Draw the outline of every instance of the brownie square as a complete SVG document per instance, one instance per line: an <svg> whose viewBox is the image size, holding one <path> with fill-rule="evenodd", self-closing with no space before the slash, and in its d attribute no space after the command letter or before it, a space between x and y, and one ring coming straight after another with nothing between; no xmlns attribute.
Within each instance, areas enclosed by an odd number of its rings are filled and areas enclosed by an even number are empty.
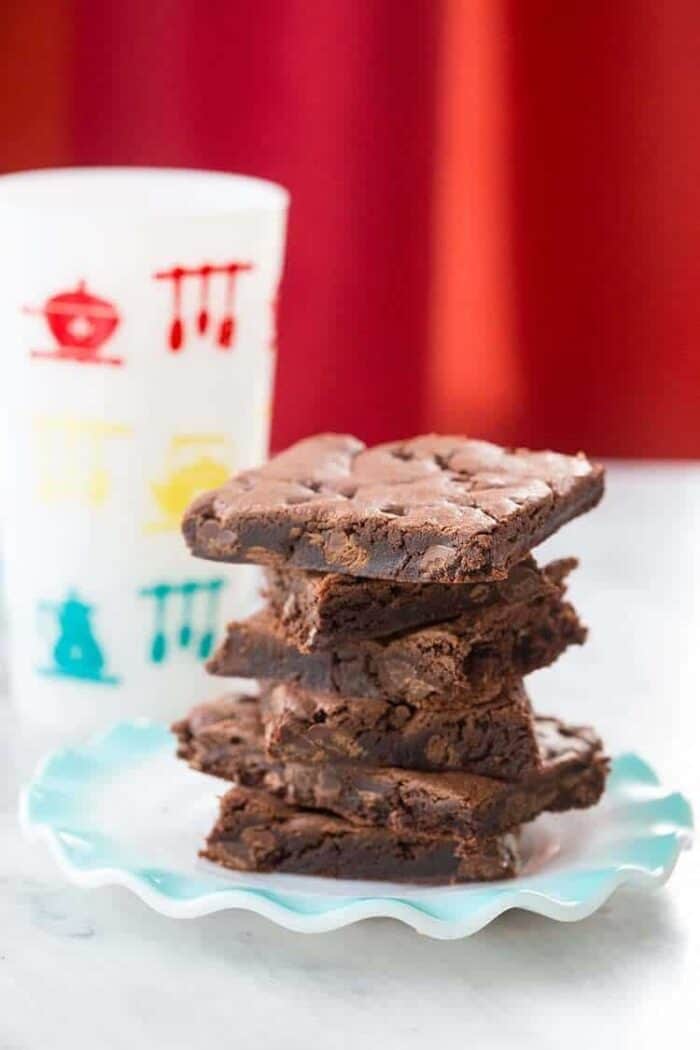
<svg viewBox="0 0 700 1050"><path fill-rule="evenodd" d="M516 837L510 833L491 836L475 842L456 835L445 834L430 836L385 828L361 826L329 814L299 809L264 791L236 786L221 798L220 815L200 856L237 871L282 872L350 879L386 880L432 884L501 879L517 875L519 860Z"/></svg>
<svg viewBox="0 0 700 1050"><path fill-rule="evenodd" d="M186 717L174 723L171 729L177 739L177 755L193 768L205 773L234 781L241 785L254 787L263 785L274 766L265 753L259 700L257 696L231 693L193 708Z"/></svg>
<svg viewBox="0 0 700 1050"><path fill-rule="evenodd" d="M553 662L569 644L582 644L586 633L571 605L564 600L564 578L575 562L569 559L523 575L521 588L513 587L501 601L472 609L451 620L382 638L341 643L332 649L303 652L292 643L280 622L269 608L241 622L230 623L224 640L208 664L208 671L223 676L293 681L307 689L350 697L379 697L404 698L412 703L430 704L450 696L455 703L481 703L498 693L505 678L523 675Z"/></svg>
<svg viewBox="0 0 700 1050"><path fill-rule="evenodd" d="M292 805L308 809L328 811L355 823L386 827L396 832L445 833L481 838L516 827L546 810L558 811L591 806L602 796L608 765L599 737L589 728L568 726L553 718L535 717L535 730L542 768L520 782L508 782L462 772L436 773L345 764L281 764L265 756L262 722L256 698L231 696L194 709L187 718L173 727L179 739L179 754L195 768L220 775L241 785L263 787Z"/></svg>
<svg viewBox="0 0 700 1050"><path fill-rule="evenodd" d="M381 698L361 698L347 699L333 695L309 692L287 683L277 683L263 693L262 704L267 752L274 760L286 763L351 763L432 771L462 770L508 780L518 780L540 768L541 762L530 704L521 682L505 683L500 694L485 704L464 706L456 705L450 698L426 708L399 699Z"/></svg>
<svg viewBox="0 0 700 1050"><path fill-rule="evenodd" d="M185 514L182 531L194 555L227 562L249 562L404 581L456 583L505 577L510 567L570 519L595 506L603 494L604 470L584 457L506 448L462 437L426 436L368 447L348 435L324 434L299 442L257 469L242 472L217 490L197 498Z"/></svg>
<svg viewBox="0 0 700 1050"><path fill-rule="evenodd" d="M383 637L413 628L448 620L468 611L474 611L496 603L510 604L542 591L541 571L529 556L512 568L505 580L464 584L411 583L355 577L333 573L321 573L292 569L268 569L263 593L290 642L303 652L333 648L344 642ZM576 563L571 558L566 564L573 569Z"/></svg>

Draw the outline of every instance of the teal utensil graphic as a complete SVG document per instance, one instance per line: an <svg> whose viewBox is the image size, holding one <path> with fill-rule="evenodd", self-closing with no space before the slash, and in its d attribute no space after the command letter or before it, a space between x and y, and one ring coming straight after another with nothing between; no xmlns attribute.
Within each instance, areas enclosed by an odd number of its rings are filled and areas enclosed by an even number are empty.
<svg viewBox="0 0 700 1050"><path fill-rule="evenodd" d="M42 674L71 678L103 684L114 685L119 681L119 677L105 673L105 661L102 650L95 636L91 623L94 607L82 600L75 590L70 590L62 602L40 602L39 613L53 616L59 634L52 649L52 666L38 668Z"/></svg>
<svg viewBox="0 0 700 1050"><path fill-rule="evenodd" d="M26 835L47 843L66 877L79 886L122 885L158 912L176 918L189 918L235 907L256 912L294 931L313 932L332 930L369 917L391 917L435 938L457 938L472 934L509 909L519 908L565 922L583 919L605 904L619 886L628 883L640 890L656 888L669 877L682 849L690 844L693 817L686 798L663 787L649 765L633 753L615 758L603 802L590 810L541 817L523 830L524 872L517 878L498 882L436 887L227 872L197 860L197 852L215 817L217 786L175 759L173 737L165 726L141 720L121 723L80 746L59 750L46 757L23 794L19 816ZM644 899L639 893L640 924L644 922Z"/></svg>
<svg viewBox="0 0 700 1050"><path fill-rule="evenodd" d="M192 613L193 597L197 591L197 585L193 580L182 585L181 591L183 596L182 611L182 620L178 640L181 648L188 648L192 639Z"/></svg>
<svg viewBox="0 0 700 1050"><path fill-rule="evenodd" d="M174 589L168 584L161 583L149 588L145 588L140 591L141 596L153 598L154 604L154 625L150 648L150 657L152 663L159 664L165 660L167 652L166 621L166 601Z"/></svg>
<svg viewBox="0 0 700 1050"><path fill-rule="evenodd" d="M199 659L206 659L214 645L218 620L220 594L225 582L223 578L218 577L207 580L188 580L178 583L164 581L142 588L139 592L139 596L151 599L153 603L153 624L149 647L149 660L155 664L162 664L173 656L175 650L188 651ZM203 624L200 635L196 628L196 622L203 608ZM177 626L171 626L174 618Z"/></svg>

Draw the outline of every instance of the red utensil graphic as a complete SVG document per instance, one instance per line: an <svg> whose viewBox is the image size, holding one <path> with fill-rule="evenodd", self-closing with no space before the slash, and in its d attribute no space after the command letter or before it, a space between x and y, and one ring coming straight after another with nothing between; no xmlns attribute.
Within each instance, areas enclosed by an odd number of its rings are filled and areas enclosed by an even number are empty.
<svg viewBox="0 0 700 1050"><path fill-rule="evenodd" d="M169 349L174 352L180 351L185 342L185 329L182 300L183 281L188 278L195 278L199 283L199 298L194 327L201 337L212 330L212 320L210 304L211 281L213 277L221 276L225 278L223 309L222 317L211 336L221 349L228 350L233 346L236 330L236 322L233 310L236 279L239 272L252 270L252 263L231 262L226 264L216 265L206 263L193 268L178 266L155 273L154 279L171 281L173 292L171 317L167 338Z"/></svg>
<svg viewBox="0 0 700 1050"><path fill-rule="evenodd" d="M170 349L174 352L178 352L182 346L184 335L184 328L181 316L181 288L184 271L180 268L176 268L172 271L173 287L173 314L170 327L169 340Z"/></svg>
<svg viewBox="0 0 700 1050"><path fill-rule="evenodd" d="M235 324L233 313L233 303L235 287L235 281L238 270L237 264L232 264L228 269L226 277L226 284L224 302L224 314L219 325L218 340L219 346L223 349L230 349L234 338Z"/></svg>
<svg viewBox="0 0 700 1050"><path fill-rule="evenodd" d="M120 317L114 305L88 291L85 281L80 281L76 289L54 295L40 308L24 307L26 313L43 316L58 346L51 350L31 350L31 357L68 360L84 363L108 364L118 366L123 364L122 358L102 356L99 349L111 338L119 323Z"/></svg>
<svg viewBox="0 0 700 1050"><path fill-rule="evenodd" d="M201 266L200 275L201 279L200 286L200 308L197 319L197 329L200 335L204 335L207 331L209 324L209 313L208 309L209 289L209 281L212 270L212 267L208 265Z"/></svg>

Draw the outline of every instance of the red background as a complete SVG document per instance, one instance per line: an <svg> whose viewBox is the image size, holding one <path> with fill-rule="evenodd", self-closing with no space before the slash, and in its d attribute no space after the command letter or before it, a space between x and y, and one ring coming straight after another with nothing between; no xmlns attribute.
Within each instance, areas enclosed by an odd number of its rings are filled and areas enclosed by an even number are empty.
<svg viewBox="0 0 700 1050"><path fill-rule="evenodd" d="M351 430L371 440L431 429L469 431L503 441L610 455L691 457L700 455L700 267L697 230L700 224L700 7L695 0L527 0L172 0L5 1L0 42L6 85L1 102L4 170L59 164L143 164L209 167L260 174L283 182L293 193L287 266L280 311L280 359L274 441L277 447L319 428Z"/></svg>

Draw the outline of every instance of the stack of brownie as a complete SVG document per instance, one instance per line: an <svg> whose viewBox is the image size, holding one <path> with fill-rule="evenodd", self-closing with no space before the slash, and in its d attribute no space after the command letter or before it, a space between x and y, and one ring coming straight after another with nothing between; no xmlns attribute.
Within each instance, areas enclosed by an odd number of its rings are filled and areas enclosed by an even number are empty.
<svg viewBox="0 0 700 1050"><path fill-rule="evenodd" d="M603 470L583 457L507 449L465 438L430 436L368 448L352 437L331 434L303 440L259 469L247 471L194 502L184 518L184 535L194 555L221 561L258 563L266 567L265 608L243 622L234 622L207 668L215 675L257 679L260 695L229 694L196 708L175 726L181 756L197 769L232 781L202 855L233 869L424 882L447 882L502 878L519 871L518 828L545 810L559 811L594 805L604 788L608 760L594 731L533 714L522 677L553 662L570 644L582 644L586 632L565 596L566 578L577 563L570 558L539 567L529 551L568 520L596 505L603 493Z"/></svg>

